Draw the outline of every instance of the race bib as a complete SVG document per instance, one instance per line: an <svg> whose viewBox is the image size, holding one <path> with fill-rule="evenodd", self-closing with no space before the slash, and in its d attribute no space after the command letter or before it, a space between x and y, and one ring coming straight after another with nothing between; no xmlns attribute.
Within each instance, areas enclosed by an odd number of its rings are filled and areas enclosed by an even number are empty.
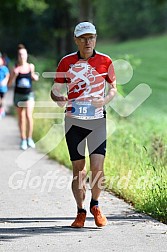
<svg viewBox="0 0 167 252"><path fill-rule="evenodd" d="M94 116L95 114L95 108L92 104L91 106L91 102L87 101L75 101L73 102L72 103L72 109L71 113L74 115L79 116L87 116L85 117Z"/></svg>
<svg viewBox="0 0 167 252"><path fill-rule="evenodd" d="M27 78L22 78L18 81L18 85L16 85L20 88L30 88L31 86L30 80Z"/></svg>

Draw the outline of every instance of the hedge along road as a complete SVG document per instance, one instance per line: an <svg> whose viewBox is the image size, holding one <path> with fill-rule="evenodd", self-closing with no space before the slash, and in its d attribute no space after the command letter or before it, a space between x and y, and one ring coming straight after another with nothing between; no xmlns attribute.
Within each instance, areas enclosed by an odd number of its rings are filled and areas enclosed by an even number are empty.
<svg viewBox="0 0 167 252"><path fill-rule="evenodd" d="M0 183L1 187L0 196L0 251L15 251L19 252L26 251L75 251L99 251L134 252L138 251L153 252L165 252L167 247L167 226L154 220L148 216L135 212L133 208L122 200L107 192L103 191L100 198L100 204L109 221L108 225L103 228L96 227L92 216L88 211L88 215L84 228L80 229L75 229L70 227L76 213L76 208L74 199L71 190L71 183L72 175L70 170L54 161L49 159L37 150L29 150L25 152L23 158L23 152L19 148L19 134L17 120L8 113L6 117L0 120ZM6 107L12 106L12 91L10 90L6 97ZM90 191L88 186L85 205L89 211ZM39 160L31 166L25 166L32 160ZM18 160L23 160L19 165Z"/></svg>

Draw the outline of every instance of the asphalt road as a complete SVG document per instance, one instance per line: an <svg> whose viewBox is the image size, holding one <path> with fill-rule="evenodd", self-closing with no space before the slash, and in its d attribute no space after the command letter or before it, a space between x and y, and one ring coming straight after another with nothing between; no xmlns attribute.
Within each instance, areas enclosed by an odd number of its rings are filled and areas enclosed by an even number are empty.
<svg viewBox="0 0 167 252"><path fill-rule="evenodd" d="M40 251L59 252L79 251L96 252L100 251L131 252L166 252L167 248L167 226L152 219L148 216L135 212L133 208L122 200L106 192L102 193L100 199L101 206L109 221L108 225L102 229L95 226L92 216L89 212L84 228L80 229L75 229L70 227L76 213L76 208L74 199L71 190L71 171L40 153L38 149L23 151L19 150L19 136L17 120L8 114L5 118L0 121L0 225L0 251L7 252L21 252L28 251L33 252ZM7 109L12 103L12 95L10 91L6 97L6 103ZM88 209L90 198L90 191L88 185L86 199L86 208Z"/></svg>

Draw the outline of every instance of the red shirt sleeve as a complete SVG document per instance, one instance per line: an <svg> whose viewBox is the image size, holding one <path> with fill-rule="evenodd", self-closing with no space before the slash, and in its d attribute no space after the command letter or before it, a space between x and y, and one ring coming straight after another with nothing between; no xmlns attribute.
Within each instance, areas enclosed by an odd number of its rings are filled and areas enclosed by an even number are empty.
<svg viewBox="0 0 167 252"><path fill-rule="evenodd" d="M54 79L54 83L60 83L64 84L66 81L66 73L67 71L65 61L62 59L59 63L57 68L56 70L56 74Z"/></svg>
<svg viewBox="0 0 167 252"><path fill-rule="evenodd" d="M114 68L112 61L111 59L108 66L108 75L106 76L106 80L107 82L112 84L116 79Z"/></svg>

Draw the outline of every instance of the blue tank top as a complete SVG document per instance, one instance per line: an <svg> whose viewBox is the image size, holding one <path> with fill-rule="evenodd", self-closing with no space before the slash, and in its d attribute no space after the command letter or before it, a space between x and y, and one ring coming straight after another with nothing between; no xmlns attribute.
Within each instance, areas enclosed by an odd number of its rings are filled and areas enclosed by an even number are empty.
<svg viewBox="0 0 167 252"><path fill-rule="evenodd" d="M32 92L32 84L31 71L28 73L19 73L16 79L15 86L15 92L18 93L23 94L27 94L31 92Z"/></svg>

